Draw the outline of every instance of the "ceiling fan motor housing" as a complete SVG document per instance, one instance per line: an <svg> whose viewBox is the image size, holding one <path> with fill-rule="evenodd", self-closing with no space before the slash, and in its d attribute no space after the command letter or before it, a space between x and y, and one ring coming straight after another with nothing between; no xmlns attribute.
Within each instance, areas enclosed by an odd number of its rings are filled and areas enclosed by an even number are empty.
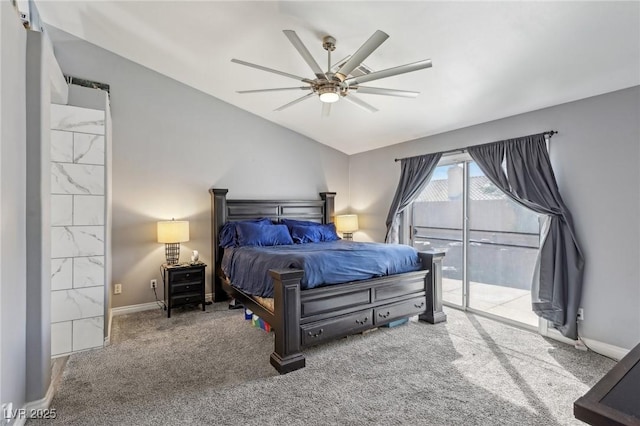
<svg viewBox="0 0 640 426"><path fill-rule="evenodd" d="M322 38L323 42L323 48L328 51L334 51L336 46L336 40L334 37L330 36L326 36Z"/></svg>
<svg viewBox="0 0 640 426"><path fill-rule="evenodd" d="M317 91L319 95L322 102L332 103L338 101L340 97L339 94L338 83L334 82L327 82L319 85Z"/></svg>

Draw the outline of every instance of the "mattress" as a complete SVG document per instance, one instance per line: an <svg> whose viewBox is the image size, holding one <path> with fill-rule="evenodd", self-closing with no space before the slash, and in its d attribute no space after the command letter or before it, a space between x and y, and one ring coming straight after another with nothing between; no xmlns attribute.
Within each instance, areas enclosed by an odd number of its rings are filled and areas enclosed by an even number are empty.
<svg viewBox="0 0 640 426"><path fill-rule="evenodd" d="M417 252L414 248L405 245L357 242L340 240L327 242L261 247L257 246L230 248L225 249L222 261L222 270L229 279L233 286L248 294L268 298L273 297L273 283L268 271L272 269L296 268L305 271L301 283L301 288L306 289L368 279L419 270L420 262Z"/></svg>

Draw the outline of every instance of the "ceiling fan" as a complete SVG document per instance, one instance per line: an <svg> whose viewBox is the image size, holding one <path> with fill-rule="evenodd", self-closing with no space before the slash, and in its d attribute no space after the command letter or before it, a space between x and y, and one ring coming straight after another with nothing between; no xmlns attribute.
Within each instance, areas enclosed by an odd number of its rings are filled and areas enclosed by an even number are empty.
<svg viewBox="0 0 640 426"><path fill-rule="evenodd" d="M241 94L252 93L301 90L309 93L278 108L274 111L281 111L313 96L318 95L323 104L322 116L329 116L331 104L342 98L370 112L377 112L376 108L354 95L356 93L415 98L420 92L363 86L359 84L371 81L432 67L432 61L428 59L379 71L372 72L362 62L389 37L386 33L378 30L352 55L332 66L331 61L331 52L335 50L336 38L327 35L323 39L323 47L327 52L327 72L323 71L296 33L292 30L283 30L284 33L309 66L315 75L313 79L303 77L233 58L232 62L291 78L306 83L307 86L237 91Z"/></svg>

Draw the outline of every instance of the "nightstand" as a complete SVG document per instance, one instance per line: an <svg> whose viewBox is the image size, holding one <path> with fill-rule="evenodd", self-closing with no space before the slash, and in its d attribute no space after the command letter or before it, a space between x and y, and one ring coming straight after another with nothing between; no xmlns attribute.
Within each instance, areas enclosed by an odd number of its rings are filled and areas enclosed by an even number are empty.
<svg viewBox="0 0 640 426"><path fill-rule="evenodd" d="M164 297L167 313L167 317L171 318L171 309L180 306L190 304L201 304L203 312L205 309L205 269L207 265L203 263L194 264L162 265L162 273L164 292Z"/></svg>

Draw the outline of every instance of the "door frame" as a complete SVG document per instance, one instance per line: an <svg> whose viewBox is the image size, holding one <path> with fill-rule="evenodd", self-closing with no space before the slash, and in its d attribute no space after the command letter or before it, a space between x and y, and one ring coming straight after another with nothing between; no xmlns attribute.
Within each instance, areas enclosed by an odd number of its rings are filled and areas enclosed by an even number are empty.
<svg viewBox="0 0 640 426"><path fill-rule="evenodd" d="M470 285L468 277L469 233L470 222L469 213L469 164L474 161L465 149L460 151L445 155L441 158L436 167L444 166L448 166L461 163L463 168L463 192L462 221L463 227L462 231L463 248L462 265L463 269L462 284L462 305L449 302L443 300L443 305L449 307L492 319L512 326L536 332L544 336L548 336L550 329L548 326L547 321L539 317L537 326L527 324L513 320L509 318L492 314L469 306L470 296ZM408 236L407 240L411 246L414 246L414 233L412 232L414 213L412 203L409 212L410 219L403 216L403 223L401 227L403 233Z"/></svg>

